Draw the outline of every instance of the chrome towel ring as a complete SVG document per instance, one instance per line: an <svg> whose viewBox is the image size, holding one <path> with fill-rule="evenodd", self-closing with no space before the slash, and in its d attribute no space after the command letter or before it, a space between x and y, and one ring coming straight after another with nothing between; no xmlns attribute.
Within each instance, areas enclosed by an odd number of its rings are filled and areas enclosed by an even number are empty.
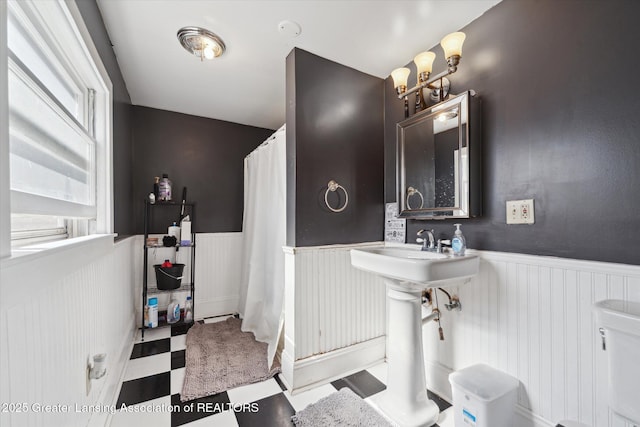
<svg viewBox="0 0 640 427"><path fill-rule="evenodd" d="M330 180L327 185L327 189L324 197L326 206L333 212L342 212L346 208L348 204L349 198L348 194L345 188L333 180ZM329 191L334 192L338 190L338 189L342 189L344 193L345 197L344 205L337 209L330 206L328 199Z"/></svg>
<svg viewBox="0 0 640 427"><path fill-rule="evenodd" d="M423 196L420 191L411 186L407 188L406 204L408 209L418 209L422 209L424 204L424 200ZM410 197L415 195L418 195L420 199L420 203L419 207L415 208L410 207Z"/></svg>

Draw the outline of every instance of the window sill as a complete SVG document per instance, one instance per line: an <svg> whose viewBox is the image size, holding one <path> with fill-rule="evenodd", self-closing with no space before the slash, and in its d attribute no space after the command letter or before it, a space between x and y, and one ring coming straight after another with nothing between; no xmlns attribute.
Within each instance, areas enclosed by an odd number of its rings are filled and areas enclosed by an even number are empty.
<svg viewBox="0 0 640 427"><path fill-rule="evenodd" d="M84 251L91 247L110 243L112 247L116 235L117 234L95 234L93 235L36 244L12 249L11 256L2 260L0 265L3 269L25 263L29 263L39 259L62 255L72 257L74 252Z"/></svg>

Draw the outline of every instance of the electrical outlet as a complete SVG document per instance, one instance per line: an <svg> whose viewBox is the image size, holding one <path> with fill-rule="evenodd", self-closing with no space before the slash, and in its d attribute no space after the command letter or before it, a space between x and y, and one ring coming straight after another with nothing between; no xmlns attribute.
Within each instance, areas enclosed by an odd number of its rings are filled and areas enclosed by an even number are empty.
<svg viewBox="0 0 640 427"><path fill-rule="evenodd" d="M534 199L527 199L523 200L506 201L506 220L507 224L532 224L535 222L534 211Z"/></svg>

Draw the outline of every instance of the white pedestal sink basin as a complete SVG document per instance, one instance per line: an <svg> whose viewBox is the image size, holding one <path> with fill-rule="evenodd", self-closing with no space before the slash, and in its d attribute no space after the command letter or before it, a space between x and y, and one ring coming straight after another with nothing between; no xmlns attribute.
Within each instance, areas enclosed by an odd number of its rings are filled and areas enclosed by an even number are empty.
<svg viewBox="0 0 640 427"><path fill-rule="evenodd" d="M354 267L377 274L381 276L403 282L402 286L420 290L430 287L444 287L457 284L462 279L471 277L478 273L479 259L476 255L454 256L446 254L424 251L418 249L398 247L372 247L374 248L357 249L351 250L351 262Z"/></svg>
<svg viewBox="0 0 640 427"><path fill-rule="evenodd" d="M354 267L382 276L387 286L387 298L389 308L387 346L388 381L386 390L372 398L372 402L386 415L400 426L431 426L438 421L439 407L427 397L422 340L421 296L424 289L430 287L445 287L452 284L460 284L461 279L470 278L479 271L479 258L475 255L468 255L457 257L410 248L392 247L375 247L371 248L351 250L351 262Z"/></svg>

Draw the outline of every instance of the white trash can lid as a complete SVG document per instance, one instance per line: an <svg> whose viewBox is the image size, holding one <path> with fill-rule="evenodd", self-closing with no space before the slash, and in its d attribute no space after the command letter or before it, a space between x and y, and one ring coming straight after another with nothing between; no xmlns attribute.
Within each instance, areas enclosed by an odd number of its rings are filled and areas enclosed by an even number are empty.
<svg viewBox="0 0 640 427"><path fill-rule="evenodd" d="M520 382L517 378L484 364L477 364L449 374L449 380L452 386L457 386L466 392L486 401L492 401L501 397L509 392L518 388Z"/></svg>

